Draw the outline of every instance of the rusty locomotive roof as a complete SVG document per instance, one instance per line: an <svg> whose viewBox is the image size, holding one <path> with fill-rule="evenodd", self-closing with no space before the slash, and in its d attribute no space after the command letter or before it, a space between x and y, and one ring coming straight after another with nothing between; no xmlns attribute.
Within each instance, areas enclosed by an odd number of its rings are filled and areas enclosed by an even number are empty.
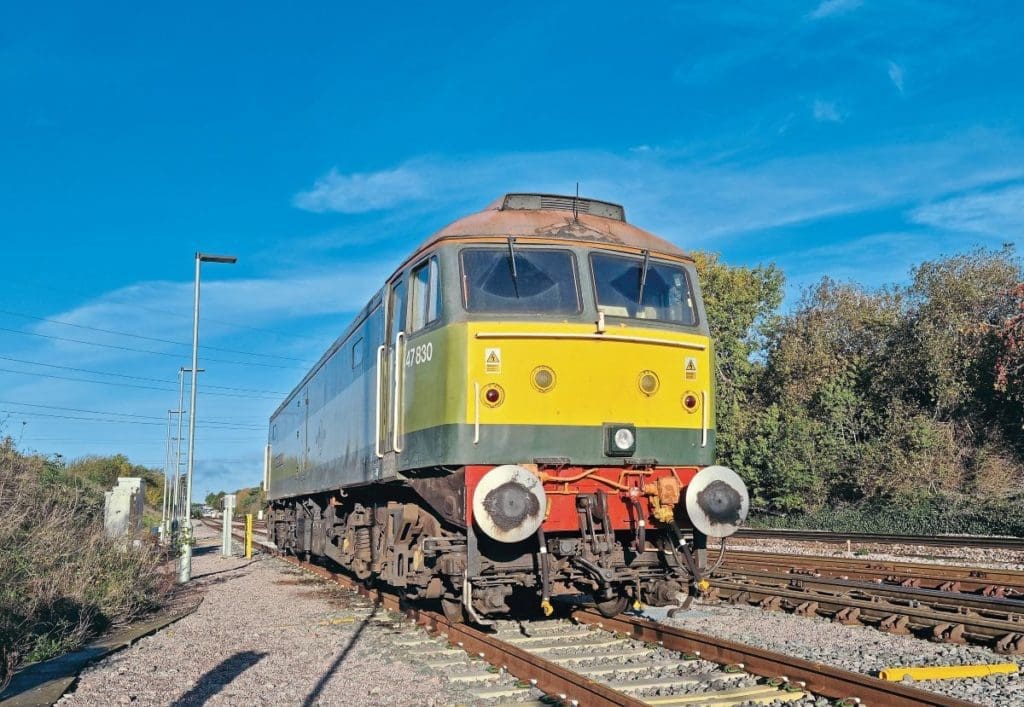
<svg viewBox="0 0 1024 707"><path fill-rule="evenodd" d="M678 257L688 257L680 248L663 239L626 222L623 207L613 203L579 197L542 194L513 194L504 195L479 212L465 216L444 227L426 240L416 251L416 254L442 240L476 237L532 237L625 246Z"/></svg>

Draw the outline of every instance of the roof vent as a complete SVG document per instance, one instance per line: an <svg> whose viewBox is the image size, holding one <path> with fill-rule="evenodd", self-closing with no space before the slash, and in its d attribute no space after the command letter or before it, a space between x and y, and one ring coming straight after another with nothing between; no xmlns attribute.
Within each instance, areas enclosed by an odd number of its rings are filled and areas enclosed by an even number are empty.
<svg viewBox="0 0 1024 707"><path fill-rule="evenodd" d="M542 194L526 194L514 193L505 195L501 210L555 210L582 213L626 222L624 209L621 205L592 199L569 196Z"/></svg>

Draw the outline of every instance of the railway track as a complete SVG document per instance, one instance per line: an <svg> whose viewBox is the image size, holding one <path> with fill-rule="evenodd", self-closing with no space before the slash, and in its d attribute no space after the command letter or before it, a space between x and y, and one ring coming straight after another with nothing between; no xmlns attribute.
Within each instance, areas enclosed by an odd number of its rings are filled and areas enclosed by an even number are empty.
<svg viewBox="0 0 1024 707"><path fill-rule="evenodd" d="M817 542L835 544L845 544L849 541L862 544L894 545L892 544L952 547L1003 548L1017 550L1024 550L1024 538L1003 536L941 535L907 535L860 533L836 533L824 531L752 528L740 528L733 537L737 539L752 538L762 538Z"/></svg>
<svg viewBox="0 0 1024 707"><path fill-rule="evenodd" d="M794 576L829 577L861 580L884 585L894 585L1019 599L1024 602L1024 571L1007 569L863 559L842 557L727 550L723 568L738 572L746 570L781 571Z"/></svg>
<svg viewBox="0 0 1024 707"><path fill-rule="evenodd" d="M851 625L864 624L893 634L913 635L935 641L960 644L969 642L989 646L997 652L1008 654L1024 654L1024 616L1018 602L937 591L894 587L883 588L863 582L804 578L793 580L783 573L743 573L711 578L712 597L735 603L756 606L769 610L783 610L806 616L820 616Z"/></svg>
<svg viewBox="0 0 1024 707"><path fill-rule="evenodd" d="M961 644L969 642L987 646L1006 654L1024 654L1024 572L1006 570L914 563L865 561L844 558L729 551L721 569L712 580L713 596L728 601L801 614L822 616L848 624L865 624L896 634L913 634L930 640Z"/></svg>
<svg viewBox="0 0 1024 707"><path fill-rule="evenodd" d="M541 621L502 621L489 633L468 625L450 622L439 612L405 606L397 596L361 584L346 576L291 556L279 555L282 559L324 579L357 592L386 609L403 614L430 633L512 675L567 705L721 705L796 701L811 693L852 704L884 705L969 704L932 693L749 646L625 615L610 620L589 609L576 608L567 618ZM424 647L423 651L445 652L444 642L434 648ZM486 700L489 693L485 687L475 695ZM260 542L264 549L276 552L274 547Z"/></svg>

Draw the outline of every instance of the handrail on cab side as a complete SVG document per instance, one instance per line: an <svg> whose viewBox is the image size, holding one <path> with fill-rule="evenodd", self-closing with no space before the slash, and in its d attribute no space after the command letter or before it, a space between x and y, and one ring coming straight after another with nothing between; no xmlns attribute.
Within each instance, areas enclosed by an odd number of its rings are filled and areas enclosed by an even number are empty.
<svg viewBox="0 0 1024 707"><path fill-rule="evenodd" d="M480 382L474 382L474 387L475 393L474 397L475 403L474 413L475 417L474 426L474 434L473 445L478 444L480 440Z"/></svg>
<svg viewBox="0 0 1024 707"><path fill-rule="evenodd" d="M382 355L386 348L384 344L377 348L376 361L375 413L375 453L377 458L383 458L384 454L381 450L381 422L382 388L383 377L382 372L383 365Z"/></svg>
<svg viewBox="0 0 1024 707"><path fill-rule="evenodd" d="M590 333L549 332L477 332L474 336L478 339L552 339L610 341L634 343L642 343L675 347L700 351L708 349L706 344L665 339L625 335Z"/></svg>
<svg viewBox="0 0 1024 707"><path fill-rule="evenodd" d="M700 391L701 401L702 430L701 435L701 447L706 447L708 439L708 422L707 397L705 391Z"/></svg>
<svg viewBox="0 0 1024 707"><path fill-rule="evenodd" d="M401 403L401 375L404 369L404 365L403 356L401 350L401 345L405 335L403 331L396 333L394 349L395 360L394 373L394 394L392 440L393 450L396 454L401 453L402 449L399 444L399 431L401 416L400 401Z"/></svg>

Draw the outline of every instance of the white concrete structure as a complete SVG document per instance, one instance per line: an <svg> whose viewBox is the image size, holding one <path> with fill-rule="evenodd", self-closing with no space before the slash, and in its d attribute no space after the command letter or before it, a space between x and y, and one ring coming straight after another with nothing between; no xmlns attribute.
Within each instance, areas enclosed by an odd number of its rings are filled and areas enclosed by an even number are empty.
<svg viewBox="0 0 1024 707"><path fill-rule="evenodd" d="M119 477L117 485L110 491L105 492L104 522L106 535L111 538L134 538L140 531L142 523L144 506L144 481L137 477Z"/></svg>
<svg viewBox="0 0 1024 707"><path fill-rule="evenodd" d="M232 532L233 513L236 503L236 494L226 494L223 498L223 507L224 511L222 533L222 555L229 558L232 554Z"/></svg>

